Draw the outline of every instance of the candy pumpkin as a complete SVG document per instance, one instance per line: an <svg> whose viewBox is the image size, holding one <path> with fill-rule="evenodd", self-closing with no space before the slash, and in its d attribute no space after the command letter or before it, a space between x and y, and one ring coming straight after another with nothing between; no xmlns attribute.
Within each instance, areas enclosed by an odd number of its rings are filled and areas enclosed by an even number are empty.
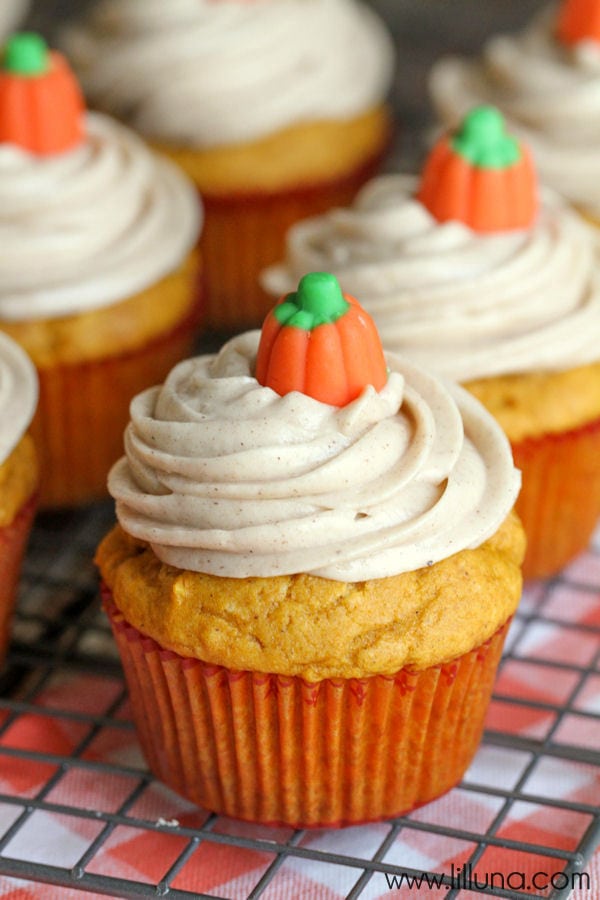
<svg viewBox="0 0 600 900"><path fill-rule="evenodd" d="M600 0L564 0L559 10L557 21L557 35L560 41L567 45L572 45L584 40L589 40L600 42Z"/></svg>
<svg viewBox="0 0 600 900"><path fill-rule="evenodd" d="M454 220L462 222L478 232L493 232L530 227L535 218L538 205L536 173L528 149L506 132L504 120L499 111L492 107L483 106L473 109L465 118L456 134L444 136L433 148L424 166L417 197L439 222Z"/></svg>
<svg viewBox="0 0 600 900"><path fill-rule="evenodd" d="M13 36L4 47L0 72L0 143L10 143L37 155L53 155L68 151L78 145L83 138L83 123L84 103L80 88L67 63L61 55L50 51L41 37L32 33L21 33Z"/></svg>
<svg viewBox="0 0 600 900"><path fill-rule="evenodd" d="M353 297L343 294L335 277L327 273L310 273L301 279L297 291L284 296L265 319L257 356L255 374L259 383L283 395L293 391L298 391L325 403L341 407L352 401L370 384L379 391L387 382L387 368L378 332L371 318Z"/></svg>

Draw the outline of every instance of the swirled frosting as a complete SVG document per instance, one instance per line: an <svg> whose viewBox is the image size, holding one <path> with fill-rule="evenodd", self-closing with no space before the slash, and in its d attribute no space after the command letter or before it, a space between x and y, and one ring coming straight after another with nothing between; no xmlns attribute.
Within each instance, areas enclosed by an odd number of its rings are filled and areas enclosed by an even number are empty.
<svg viewBox="0 0 600 900"><path fill-rule="evenodd" d="M30 4L29 0L3 0L0 4L0 41L9 35L12 30L24 19Z"/></svg>
<svg viewBox="0 0 600 900"><path fill-rule="evenodd" d="M64 41L86 91L96 105L122 117L147 136L202 147L254 140L291 125L324 118L343 119L362 113L382 100L390 85L393 63L392 43L382 23L369 8L356 0L229 0L215 3L207 0L105 0L95 8L87 24L68 32Z"/></svg>
<svg viewBox="0 0 600 900"><path fill-rule="evenodd" d="M354 205L299 223L288 232L286 261L264 272L265 287L277 296L291 290L305 271L329 271L336 275L344 291L358 297L377 323L385 348L406 354L414 361L458 381L527 371L559 371L600 360L600 247L596 233L553 192L543 191L540 215L531 229L486 235L477 233L459 222L439 223L415 197L417 178L392 174L372 180L359 194Z"/></svg>
<svg viewBox="0 0 600 900"><path fill-rule="evenodd" d="M0 332L0 420L2 424L0 431L0 464L4 462L22 438L32 419L36 408L38 397L38 382L35 368L27 355L14 341Z"/></svg>
<svg viewBox="0 0 600 900"><path fill-rule="evenodd" d="M0 317L8 321L66 315L108 305L133 295L176 269L196 242L199 228L199 203L194 189L172 164L152 153L134 133L101 114L88 114L86 140L73 151L55 156L37 157L12 145L0 145Z"/></svg>
<svg viewBox="0 0 600 900"><path fill-rule="evenodd" d="M496 531L514 504L520 482L505 435L479 403L462 389L448 386L395 356L387 357L391 376L379 394L371 386L343 409L327 405L295 391L282 397L252 377L260 332L249 332L231 340L217 356L203 356L183 362L173 370L163 386L146 391L133 400L125 441L126 456L112 469L108 482L120 522L126 532L149 543L160 560L180 568L229 577L268 576L301 572L348 581L382 577L420 568L469 547L477 547Z"/></svg>
<svg viewBox="0 0 600 900"><path fill-rule="evenodd" d="M572 203L600 215L600 44L588 40L571 47L562 46L553 34L557 9L553 7L536 18L524 32L513 36L497 36L486 43L480 60L473 61L452 57L440 59L433 68L430 80L432 98L439 114L448 126L455 127L472 106L482 103L492 103L500 107L507 117L512 131L526 141L533 151L541 179L569 198Z"/></svg>

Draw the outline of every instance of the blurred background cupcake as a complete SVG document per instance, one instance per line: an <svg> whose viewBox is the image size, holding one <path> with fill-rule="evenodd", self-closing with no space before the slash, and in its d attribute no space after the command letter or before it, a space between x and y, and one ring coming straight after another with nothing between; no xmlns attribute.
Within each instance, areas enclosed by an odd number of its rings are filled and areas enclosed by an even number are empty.
<svg viewBox="0 0 600 900"><path fill-rule="evenodd" d="M35 411L38 395L38 386L35 368L20 347L4 335L0 334L0 585L0 666L3 661L9 638L10 626L22 560L35 511L39 478L36 452L28 429Z"/></svg>
<svg viewBox="0 0 600 900"><path fill-rule="evenodd" d="M77 68L91 104L123 119L182 166L202 193L207 215L202 237L207 291L206 323L214 329L232 330L261 323L270 302L258 285L258 271L281 256L285 229L298 219L351 200L359 186L373 174L388 147L391 135L390 118L384 103L393 75L392 42L382 22L362 0L276 0L211 2L207 0L144 0L99 0L81 26L66 33L64 43Z"/></svg>
<svg viewBox="0 0 600 900"><path fill-rule="evenodd" d="M359 295L380 329L384 346L463 384L482 401L502 425L511 442L517 466L523 470L523 488L516 506L529 538L524 573L531 578L554 573L586 546L600 514L600 287L599 249L595 231L557 194L543 188L539 205L536 179L528 150L507 135L498 110L484 106L469 113L460 131L442 139L430 155L420 178L406 175L382 176L363 188L353 206L299 223L288 233L286 259L264 273L264 283L274 296L292 289L301 271L326 268L336 274L344 290Z"/></svg>
<svg viewBox="0 0 600 900"><path fill-rule="evenodd" d="M475 104L490 103L498 105L509 119L510 126L532 149L542 182L552 186L596 221L600 220L600 2L596 0L562 0L561 4L552 4L538 12L524 30L515 34L500 35L487 40L479 58L443 57L433 67L430 79L431 98L441 120L449 127L456 127L465 113Z"/></svg>
<svg viewBox="0 0 600 900"><path fill-rule="evenodd" d="M0 41L2 41L16 28L23 22L30 6L30 0L3 0L0 4Z"/></svg>
<svg viewBox="0 0 600 900"><path fill-rule="evenodd" d="M439 795L459 781L478 744L506 629L521 596L522 527L511 511L521 483L504 433L482 406L463 389L447 386L399 357L384 354L371 318L327 273L312 273L268 315L262 330L238 335L213 356L201 356L178 365L163 385L140 394L132 404L124 457L112 470L109 483L119 522L99 546L97 559L105 585L105 600L125 670L139 739L156 776L205 808L243 819L300 826L343 825L394 816Z"/></svg>
<svg viewBox="0 0 600 900"><path fill-rule="evenodd" d="M201 210L193 187L173 164L151 153L134 133L100 113L86 115L79 88L62 56L48 51L42 39L32 33L13 36L4 49L0 74L0 229L3 235L0 262L0 329L20 343L37 366L40 382L40 403L31 429L41 452L42 472L41 503L47 507L79 504L105 495L107 471L120 453L122 431L128 417L128 400L141 389L162 379L174 363L192 350L199 311L198 236Z"/></svg>

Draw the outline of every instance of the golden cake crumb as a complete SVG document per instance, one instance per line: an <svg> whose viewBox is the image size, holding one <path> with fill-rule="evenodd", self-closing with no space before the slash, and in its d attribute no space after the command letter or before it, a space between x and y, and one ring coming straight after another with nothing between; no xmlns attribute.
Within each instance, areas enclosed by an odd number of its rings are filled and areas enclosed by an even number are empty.
<svg viewBox="0 0 600 900"><path fill-rule="evenodd" d="M468 382L464 386L481 401L498 421L513 444L524 439L569 431L594 421L600 417L600 362L560 372L553 373L539 372L501 376Z"/></svg>
<svg viewBox="0 0 600 900"><path fill-rule="evenodd" d="M33 494L37 488L39 477L37 457L33 441L30 435L26 434L7 458L0 466L0 527L4 527L12 522L23 505Z"/></svg>
<svg viewBox="0 0 600 900"><path fill-rule="evenodd" d="M135 349L170 331L188 316L196 299L196 292L191 288L198 277L199 253L194 250L177 270L134 296L111 305L61 317L15 321L0 321L0 329L20 344L39 369L63 363L71 364L105 358Z"/></svg>
<svg viewBox="0 0 600 900"><path fill-rule="evenodd" d="M184 170L201 191L213 195L232 192L274 191L311 185L322 180L330 181L344 177L380 152L388 139L391 129L389 113L382 105L354 118L336 121L322 121L292 126L254 142L205 149L167 146L155 143L153 148L168 156Z"/></svg>
<svg viewBox="0 0 600 900"><path fill-rule="evenodd" d="M494 536L475 550L464 550L429 567L395 576L356 583L345 583L303 574L265 578L227 578L180 570L160 562L149 545L131 538L117 525L102 542L95 557L104 580L112 591L116 605L131 624L169 650L233 669L278 673L315 681L330 677L364 677L374 674L393 674L405 665L419 669L451 660L485 642L514 613L521 594L521 566L526 542L517 516L512 512Z"/></svg>

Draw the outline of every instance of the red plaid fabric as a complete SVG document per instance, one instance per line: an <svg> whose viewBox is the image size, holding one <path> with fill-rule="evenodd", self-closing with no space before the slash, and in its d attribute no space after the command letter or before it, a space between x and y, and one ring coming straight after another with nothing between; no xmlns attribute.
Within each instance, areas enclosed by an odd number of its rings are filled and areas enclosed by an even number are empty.
<svg viewBox="0 0 600 900"><path fill-rule="evenodd" d="M512 628L488 718L486 737L461 786L402 820L340 830L305 832L295 836L291 830L267 828L211 817L149 778L131 724L120 678L59 668L24 709L0 709L0 837L0 872L4 861L27 863L39 872L46 866L65 871L65 887L0 875L0 897L15 900L82 897L71 879L72 867L82 866L82 888L90 876L146 884L150 893L161 882L185 892L243 900L257 887L268 900L341 900L358 884L361 898L439 898L448 892L442 887L389 886L384 872L440 873L462 879L460 899L481 896L465 878L505 877L516 898L527 890L535 896L551 896L551 888L539 886L545 876L564 888L570 857L583 847L600 803L600 556L593 547L554 582L529 585ZM571 900L600 899L600 849L587 863L588 883L575 882ZM28 811L27 800L38 804Z"/></svg>

